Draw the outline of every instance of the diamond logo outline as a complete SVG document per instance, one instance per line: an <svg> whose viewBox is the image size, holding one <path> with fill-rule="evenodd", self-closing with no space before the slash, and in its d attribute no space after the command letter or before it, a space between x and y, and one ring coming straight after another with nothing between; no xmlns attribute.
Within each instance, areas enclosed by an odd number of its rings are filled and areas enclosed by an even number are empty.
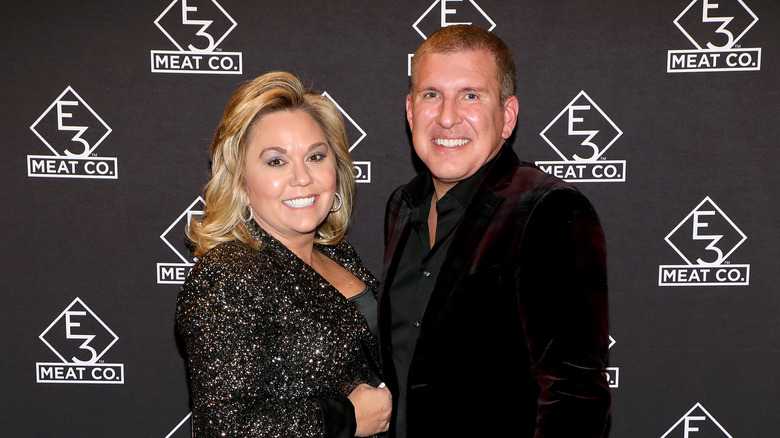
<svg viewBox="0 0 780 438"><path fill-rule="evenodd" d="M732 253L747 240L747 237L725 213L720 208L709 196L706 196L689 214L685 216L683 220L671 231L667 235L664 239L684 261L688 266L711 265L719 265L729 258ZM672 242L671 237L673 235L706 203L709 203L738 234L741 238L727 253L723 254L718 261L711 263L692 263L684 253Z"/></svg>
<svg viewBox="0 0 780 438"><path fill-rule="evenodd" d="M192 262L187 260L167 239L166 236L173 228L177 226L182 219L186 216L189 218L195 213L203 214L205 212L201 210L193 210L193 208L198 202L203 203L205 208L205 202L200 195L171 223L171 224L160 236L160 238L185 264L192 265ZM189 227L189 220L184 226Z"/></svg>
<svg viewBox="0 0 780 438"><path fill-rule="evenodd" d="M566 162L576 162L580 161L591 162L595 161L602 157L607 150L623 135L622 131L590 97L584 90L581 90L562 110L539 134L551 148ZM561 152L549 138L545 134L568 110L575 102L583 96L602 117L615 129L616 133L612 139L605 147L601 148L596 156L586 160L571 159Z"/></svg>
<svg viewBox="0 0 780 438"><path fill-rule="evenodd" d="M87 150L81 154L73 154L72 157L86 157L92 154L112 131L110 127L69 84L64 91L55 99L33 123L30 127L31 131L58 157L63 157L59 153L35 128L69 92L78 100L79 104L83 105L92 115L107 131ZM88 126L85 131L90 128ZM79 133L74 138L78 137Z"/></svg>
<svg viewBox="0 0 780 438"><path fill-rule="evenodd" d="M424 40L428 38L427 37L418 26L422 21L436 6L445 0L435 0L421 16L414 22L412 26L419 35L421 35ZM488 31L492 31L497 25L484 11L476 2L475 0L468 0L477 10L491 25ZM470 22L465 24L471 24Z"/></svg>
<svg viewBox="0 0 780 438"><path fill-rule="evenodd" d="M660 437L665 438L672 432L693 412L698 408L704 413L705 417L711 421L724 433L727 438L733 438L717 420L698 402L694 406L681 417L665 434Z"/></svg>
<svg viewBox="0 0 780 438"><path fill-rule="evenodd" d="M738 36L731 41L731 44L726 47L722 47L710 49L703 48L682 26L679 22L680 19L685 16L694 5L701 0L692 0L684 10L677 16L673 22L675 25L698 50L706 51L707 50L726 50L730 49L757 23L759 19L751 9L745 4L743 0L736 0L754 20L738 35ZM721 28L728 24L727 21Z"/></svg>
<svg viewBox="0 0 780 438"><path fill-rule="evenodd" d="M229 21L231 25L219 39L215 41L208 47L204 49L191 48L190 52L201 52L206 53L211 52L234 30L237 25L237 23L227 11L215 0L211 0L211 3L215 5ZM175 45L177 49L183 52L187 51L167 32L160 23L160 20L173 8L175 4L185 0L173 0L159 16L155 19L154 23L169 40ZM204 23L206 27L202 27L201 30L207 28L209 24Z"/></svg>
<svg viewBox="0 0 780 438"><path fill-rule="evenodd" d="M104 354L117 342L119 338L79 297L76 297L52 322L39 336L39 339L65 363L69 363L45 338L46 334L59 322L72 307L78 304L84 308L89 314L93 318L104 328L113 339L92 361L87 362L87 364L92 364L97 363Z"/></svg>
<svg viewBox="0 0 780 438"><path fill-rule="evenodd" d="M361 134L359 138L355 141L351 145L348 150L351 153L354 148L368 135L354 120L335 100L332 96L325 91L320 95L327 98L337 107L337 108L341 113Z"/></svg>

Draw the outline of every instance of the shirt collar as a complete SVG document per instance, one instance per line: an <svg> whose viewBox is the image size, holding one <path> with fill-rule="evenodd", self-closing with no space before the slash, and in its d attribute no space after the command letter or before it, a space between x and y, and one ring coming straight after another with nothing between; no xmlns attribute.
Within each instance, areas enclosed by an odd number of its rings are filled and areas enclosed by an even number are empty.
<svg viewBox="0 0 780 438"><path fill-rule="evenodd" d="M477 170L474 174L459 182L448 191L442 199L450 197L454 198L465 208L471 201L478 190L481 182L491 166L497 157L496 156ZM405 197L412 207L418 207L425 203L429 205L429 200L431 199L434 189L431 173L426 169L405 186L402 190Z"/></svg>

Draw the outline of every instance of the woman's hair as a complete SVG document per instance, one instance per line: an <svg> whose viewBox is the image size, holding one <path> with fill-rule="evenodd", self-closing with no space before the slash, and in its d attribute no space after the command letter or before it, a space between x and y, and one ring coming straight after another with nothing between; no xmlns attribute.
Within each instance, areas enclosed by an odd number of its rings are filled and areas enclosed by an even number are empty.
<svg viewBox="0 0 780 438"><path fill-rule="evenodd" d="M254 240L248 226L242 219L249 216L244 169L246 150L251 131L261 118L271 113L282 111L303 111L313 118L322 130L335 159L337 176L336 192L341 198L341 207L335 212L331 212L316 231L315 241L324 244L337 244L343 240L351 214L355 189L355 183L343 119L338 109L329 99L303 87L298 78L286 72L269 72L241 86L230 99L210 147L211 177L204 189L206 206L204 216L191 222L187 234L195 247L195 256L200 258L206 251L223 242L238 240L259 249L261 244Z"/></svg>

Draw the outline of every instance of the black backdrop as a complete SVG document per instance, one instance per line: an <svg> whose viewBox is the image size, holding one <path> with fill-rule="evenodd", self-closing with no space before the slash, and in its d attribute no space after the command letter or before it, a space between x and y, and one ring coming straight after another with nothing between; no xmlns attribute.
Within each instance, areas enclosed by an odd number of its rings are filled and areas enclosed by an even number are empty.
<svg viewBox="0 0 780 438"><path fill-rule="evenodd" d="M46 437L189 437L189 399L184 363L174 336L173 316L178 284L192 260L182 244L185 218L203 208L199 195L208 173L207 148L230 93L242 82L270 70L289 70L336 101L346 116L359 185L355 217L349 236L374 274L381 274L382 214L388 194L415 174L404 114L409 56L426 35L448 23L469 22L491 29L512 47L518 66L520 113L513 145L521 157L575 182L597 207L608 237L612 351L606 375L614 389L610 437L777 437L780 363L779 230L776 200L778 148L780 5L776 0L578 1L419 0L402 2L185 0L132 2L4 0L0 6L0 46L2 250L0 254L0 326L6 346L0 362L0 435Z"/></svg>

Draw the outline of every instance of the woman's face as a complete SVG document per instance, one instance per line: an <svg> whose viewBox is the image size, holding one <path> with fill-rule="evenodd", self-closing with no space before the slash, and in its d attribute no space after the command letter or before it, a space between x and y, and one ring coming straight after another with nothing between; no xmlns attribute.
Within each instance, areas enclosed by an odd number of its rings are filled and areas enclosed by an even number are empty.
<svg viewBox="0 0 780 438"><path fill-rule="evenodd" d="M334 203L337 176L335 157L329 146L325 135L315 120L303 110L273 112L264 116L251 128L246 152L244 174L246 185L247 201L252 207L255 219L262 228L288 246L304 237L313 239L315 231L327 216Z"/></svg>

